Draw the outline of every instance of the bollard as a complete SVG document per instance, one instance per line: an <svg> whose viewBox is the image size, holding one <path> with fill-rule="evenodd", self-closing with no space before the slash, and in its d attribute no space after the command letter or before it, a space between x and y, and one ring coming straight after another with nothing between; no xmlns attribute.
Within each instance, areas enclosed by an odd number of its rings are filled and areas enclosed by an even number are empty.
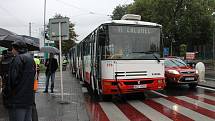
<svg viewBox="0 0 215 121"><path fill-rule="evenodd" d="M205 66L203 62L198 62L195 67L195 68L198 72L199 78L199 82L206 82L205 79Z"/></svg>

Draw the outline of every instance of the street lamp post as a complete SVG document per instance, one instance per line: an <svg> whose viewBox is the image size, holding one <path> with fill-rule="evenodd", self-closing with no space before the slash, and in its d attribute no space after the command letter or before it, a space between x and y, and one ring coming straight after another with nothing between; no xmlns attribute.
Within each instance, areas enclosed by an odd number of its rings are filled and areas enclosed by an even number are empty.
<svg viewBox="0 0 215 121"><path fill-rule="evenodd" d="M172 56L172 39L171 42L171 51L170 55Z"/></svg>
<svg viewBox="0 0 215 121"><path fill-rule="evenodd" d="M214 66L214 52L215 54L214 49L214 40L215 42L214 36L214 17L213 19L213 36L212 49L213 54L212 55L212 60ZM212 14L213 18L215 15L215 12L213 12Z"/></svg>
<svg viewBox="0 0 215 121"><path fill-rule="evenodd" d="M45 45L45 31L46 27L45 24L46 12L46 0L44 0L44 34L43 32L44 38L44 47Z"/></svg>
<svg viewBox="0 0 215 121"><path fill-rule="evenodd" d="M173 49L173 44L175 41L173 37L171 40L171 55L172 57Z"/></svg>

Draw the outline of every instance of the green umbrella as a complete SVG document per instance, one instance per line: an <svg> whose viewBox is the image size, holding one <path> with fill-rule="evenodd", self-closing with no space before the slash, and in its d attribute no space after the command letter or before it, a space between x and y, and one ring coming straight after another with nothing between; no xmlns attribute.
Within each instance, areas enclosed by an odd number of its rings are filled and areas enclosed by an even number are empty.
<svg viewBox="0 0 215 121"><path fill-rule="evenodd" d="M2 51L7 50L7 48L3 47L0 46L0 54L2 54Z"/></svg>

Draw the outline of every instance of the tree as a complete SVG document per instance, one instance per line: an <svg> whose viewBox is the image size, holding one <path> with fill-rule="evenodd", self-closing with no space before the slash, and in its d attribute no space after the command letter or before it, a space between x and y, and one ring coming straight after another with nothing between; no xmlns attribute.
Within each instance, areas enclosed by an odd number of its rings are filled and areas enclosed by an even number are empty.
<svg viewBox="0 0 215 121"><path fill-rule="evenodd" d="M116 6L116 7L112 13L111 17L113 21L114 20L120 20L124 14L125 15L127 13L128 5L120 5Z"/></svg>
<svg viewBox="0 0 215 121"><path fill-rule="evenodd" d="M185 57L187 50L187 45L185 44L181 44L180 47L180 57Z"/></svg>
<svg viewBox="0 0 215 121"><path fill-rule="evenodd" d="M75 43L74 39L78 36L75 32L74 28L75 24L71 23L69 25L69 40L62 41L62 53L64 54L68 53L69 49L75 45ZM56 14L53 18L62 18L64 17L60 14ZM59 42L57 41L55 41L55 44L58 49L59 47Z"/></svg>
<svg viewBox="0 0 215 121"><path fill-rule="evenodd" d="M134 0L134 3L133 3L126 8L127 12L121 11L122 14L126 13L130 13L137 14L141 15L143 21L148 21L158 23L162 25L162 30L165 40L163 41L165 41L164 45L167 47L171 46L170 45L172 40L175 40L175 44L174 48L175 48L176 55L180 55L179 50L181 49L177 46L181 44L186 44L189 51L194 51L194 46L201 46L212 42L212 33L213 23L211 13L214 11L215 7L215 1L213 0ZM113 12L113 16L116 16L120 15L118 8L120 7L116 7L114 11L118 11L117 12Z"/></svg>

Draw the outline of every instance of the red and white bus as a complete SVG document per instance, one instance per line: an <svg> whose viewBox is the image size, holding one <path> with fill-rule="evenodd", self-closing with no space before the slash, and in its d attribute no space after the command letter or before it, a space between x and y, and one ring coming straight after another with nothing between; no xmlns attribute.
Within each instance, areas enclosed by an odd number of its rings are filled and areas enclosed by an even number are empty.
<svg viewBox="0 0 215 121"><path fill-rule="evenodd" d="M162 26L158 24L154 23L141 21L137 20L114 20L102 24L91 33L83 40L78 44L72 48L70 52L72 65L71 66L77 77L79 78L89 85L94 92L105 97L108 97L114 94L125 94L130 93L143 92L146 90L161 90L165 87L164 66L164 60L160 58L160 53L161 34L161 30Z"/></svg>

